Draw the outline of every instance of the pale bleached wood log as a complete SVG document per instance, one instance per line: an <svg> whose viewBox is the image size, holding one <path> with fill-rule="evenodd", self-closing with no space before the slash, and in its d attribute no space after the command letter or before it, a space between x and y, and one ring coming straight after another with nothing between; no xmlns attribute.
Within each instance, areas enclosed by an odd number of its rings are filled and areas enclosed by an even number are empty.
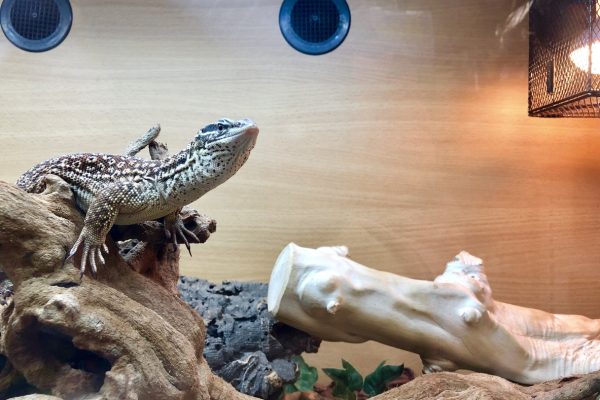
<svg viewBox="0 0 600 400"><path fill-rule="evenodd" d="M588 373L600 370L600 321L576 315L558 315L495 301L480 259L463 251L446 265L446 270L433 281L416 280L369 268L347 259L347 247L303 248L291 243L279 255L271 276L268 295L269 309L278 320L329 341L361 342L372 340L420 354L424 364L424 372L450 371L462 368L494 374L516 382L531 384L558 378Z"/></svg>

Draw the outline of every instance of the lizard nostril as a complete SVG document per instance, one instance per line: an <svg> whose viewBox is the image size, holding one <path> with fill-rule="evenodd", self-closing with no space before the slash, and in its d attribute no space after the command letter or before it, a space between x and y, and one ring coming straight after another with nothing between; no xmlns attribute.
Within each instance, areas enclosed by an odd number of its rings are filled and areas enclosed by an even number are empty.
<svg viewBox="0 0 600 400"><path fill-rule="evenodd" d="M259 132L259 130L257 126L255 125L253 125L248 128L247 129L245 132L246 135L257 136Z"/></svg>

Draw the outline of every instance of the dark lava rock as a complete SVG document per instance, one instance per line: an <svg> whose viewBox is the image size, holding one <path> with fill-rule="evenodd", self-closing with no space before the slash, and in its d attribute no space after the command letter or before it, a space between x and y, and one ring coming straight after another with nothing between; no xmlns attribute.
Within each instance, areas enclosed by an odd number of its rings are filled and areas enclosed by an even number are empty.
<svg viewBox="0 0 600 400"><path fill-rule="evenodd" d="M289 326L276 322L268 312L266 299L268 288L268 284L252 282L234 282L226 281L221 284L216 284L200 279L182 276L179 280L178 288L183 300L192 306L205 320L207 333L204 355L212 370L243 393L266 399L275 398L279 395L283 384L295 382L297 369L290 357L305 352L317 352L321 340Z"/></svg>

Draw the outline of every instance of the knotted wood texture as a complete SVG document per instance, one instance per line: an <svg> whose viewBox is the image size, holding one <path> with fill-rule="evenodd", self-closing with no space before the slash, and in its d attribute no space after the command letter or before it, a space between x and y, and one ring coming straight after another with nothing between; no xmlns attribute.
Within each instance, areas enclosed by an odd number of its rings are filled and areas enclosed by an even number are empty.
<svg viewBox="0 0 600 400"><path fill-rule="evenodd" d="M164 282L171 273L143 275L135 271L135 262L123 260L115 243L109 240L109 255L96 280L86 275L80 280L77 269L70 263L62 265L69 248L77 237L82 225L82 217L73 205L71 192L66 184L57 177L48 176L46 192L38 195L26 193L12 185L0 181L0 267L14 283L14 296L4 308L0 320L0 352L8 359L0 376L9 376L17 371L32 385L44 392L63 398L123 399L224 400L253 399L238 392L211 372L203 357L205 330L202 319L173 292L174 282ZM167 251L169 244L159 244L140 250L166 255L156 262L156 268L177 268L178 254ZM144 254L137 254L135 260L145 260ZM198 229L210 229L208 223ZM152 280L158 274L160 279Z"/></svg>
<svg viewBox="0 0 600 400"><path fill-rule="evenodd" d="M270 280L268 298L269 309L278 320L325 340L356 343L372 340L419 354L423 362L424 373L465 369L492 374L523 384L533 384L600 371L600 320L577 315L553 314L540 310L513 305L495 300L481 260L465 252L460 253L446 265L446 270L432 281L417 280L366 267L346 257L348 250L345 246L312 249L300 247L292 243L285 247L278 257Z"/></svg>

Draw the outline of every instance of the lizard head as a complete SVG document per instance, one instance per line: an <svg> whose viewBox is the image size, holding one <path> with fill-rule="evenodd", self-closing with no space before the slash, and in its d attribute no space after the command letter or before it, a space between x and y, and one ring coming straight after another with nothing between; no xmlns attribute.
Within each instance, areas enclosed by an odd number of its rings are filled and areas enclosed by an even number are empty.
<svg viewBox="0 0 600 400"><path fill-rule="evenodd" d="M223 118L215 122L204 127L195 137L195 145L196 151L199 151L204 165L209 165L213 174L227 178L234 174L246 161L255 144L259 130L255 123L251 119L234 120Z"/></svg>

